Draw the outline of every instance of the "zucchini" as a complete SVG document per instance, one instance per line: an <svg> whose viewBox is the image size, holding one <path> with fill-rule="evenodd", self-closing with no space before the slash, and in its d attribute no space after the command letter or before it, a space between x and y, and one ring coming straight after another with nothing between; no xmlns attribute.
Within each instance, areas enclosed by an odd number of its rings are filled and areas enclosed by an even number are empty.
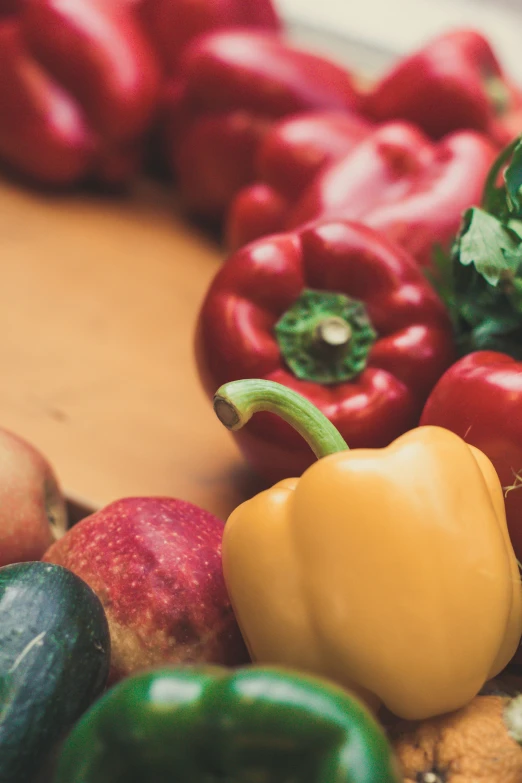
<svg viewBox="0 0 522 783"><path fill-rule="evenodd" d="M101 602L87 584L72 572L61 566L42 562L27 562L0 567L0 783L29 783L45 768L58 744L104 688L109 670L110 644L108 624Z"/></svg>

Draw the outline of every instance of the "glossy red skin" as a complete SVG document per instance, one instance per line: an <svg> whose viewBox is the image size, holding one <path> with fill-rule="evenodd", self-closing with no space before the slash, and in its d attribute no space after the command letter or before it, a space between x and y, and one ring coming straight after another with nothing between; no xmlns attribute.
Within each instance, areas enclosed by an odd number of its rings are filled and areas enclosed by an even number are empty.
<svg viewBox="0 0 522 783"><path fill-rule="evenodd" d="M228 248L234 250L255 239L283 230L287 216L305 189L323 168L345 156L360 141L370 133L372 125L358 113L322 111L297 114L276 123L260 143L254 163L255 182L239 191L232 202L227 216L225 233Z"/></svg>
<svg viewBox="0 0 522 783"><path fill-rule="evenodd" d="M288 45L275 33L240 30L225 30L199 36L184 51L179 66L179 77L171 109L169 155L174 173L177 177L181 195L190 194L190 200L185 202L192 211L211 218L221 218L229 203L231 194L251 181L254 169L253 157L245 166L242 181L238 182L234 146L244 148L244 134L252 136L262 126L267 131L276 119L307 110L325 110L351 113L358 108L359 98L349 74L341 67L323 58ZM225 181L228 168L233 172L230 183L225 182L218 188L228 196L209 210L207 193L216 188L213 171L220 170ZM196 160L199 155L206 163L194 170L185 164L186 159ZM213 133L207 136L199 131L200 126L208 123L211 116L213 124ZM236 130L231 134L229 115L242 118Z"/></svg>
<svg viewBox="0 0 522 783"><path fill-rule="evenodd" d="M232 200L225 221L225 243L228 250L232 252L257 239L277 233L283 230L290 208L290 202L275 189L266 183L257 181L240 189Z"/></svg>
<svg viewBox="0 0 522 783"><path fill-rule="evenodd" d="M221 111L241 108L263 116L281 117L309 109L352 110L358 106L360 98L347 71L332 61L289 44L276 34L249 30L232 30L214 32L200 36L185 49L180 65L182 78L186 83L187 98L191 106L200 111Z"/></svg>
<svg viewBox="0 0 522 783"><path fill-rule="evenodd" d="M60 87L36 61L29 57L17 23L1 22L0 27L0 103L9 110L3 112L0 121L0 158L14 169L22 172L41 183L64 184L80 178L89 167L95 151L96 142L78 103Z"/></svg>
<svg viewBox="0 0 522 783"><path fill-rule="evenodd" d="M436 144L413 125L401 122L383 124L361 142L344 158L322 170L309 187L288 217L285 228L292 229L311 221L337 219L359 220L383 233L406 249L423 266L431 266L433 245L445 247L451 244L458 230L463 211L470 206L480 203L487 174L497 154L495 146L484 136L473 131L461 131L450 135Z"/></svg>
<svg viewBox="0 0 522 783"><path fill-rule="evenodd" d="M159 87L159 67L156 57L131 11L90 0L62 3L57 0L31 0L22 6L20 12L0 24L0 156L11 168L43 184L56 185L70 184L105 167L125 172L128 164L119 162L135 155L130 149L150 123L157 104Z"/></svg>
<svg viewBox="0 0 522 783"><path fill-rule="evenodd" d="M504 354L490 351L481 351L467 355L449 368L434 387L425 405L420 423L442 426L451 430L485 453L494 464L504 489L515 484L515 474L522 474L522 363ZM505 500L508 525L513 546L518 559L522 560L522 486L506 493Z"/></svg>
<svg viewBox="0 0 522 783"><path fill-rule="evenodd" d="M364 225L346 222L334 222L261 239L239 250L228 259L215 276L199 314L196 341L196 353L201 381L210 398L224 382L251 377L264 378L285 384L311 400L333 422L351 447L382 447L416 424L425 400L432 387L454 358L452 332L447 313L414 261L404 251ZM354 381L328 386L297 379L285 365L273 332L274 324L290 308L305 287L344 293L364 302L371 320L379 336L371 349L366 369ZM263 413L255 415L245 427L233 434L250 464L269 481L298 475L315 460L303 439L277 416Z"/></svg>
<svg viewBox="0 0 522 783"><path fill-rule="evenodd" d="M463 29L447 33L434 39L417 52L400 60L368 94L364 103L365 112L379 122L395 119L404 119L416 124L435 139L457 130L469 128L485 133L501 146L514 137L511 115L522 107L522 91L508 80L488 41L476 31ZM499 113L488 92L487 83L490 78L500 79L509 96L507 111Z"/></svg>
<svg viewBox="0 0 522 783"><path fill-rule="evenodd" d="M154 44L167 74L173 75L177 72L179 59L184 48L191 40L203 33L222 28L232 28L236 27L255 28L277 31L281 29L281 23L271 0L145 0L139 4L139 13Z"/></svg>
<svg viewBox="0 0 522 783"><path fill-rule="evenodd" d="M184 209L210 219L219 219L227 206L246 182L255 178L254 161L257 149L266 132L267 121L242 111L204 115L191 125L190 132L180 137L175 149L175 164L177 183L181 191Z"/></svg>
<svg viewBox="0 0 522 783"><path fill-rule="evenodd" d="M356 143L367 136L372 128L371 123L357 113L326 111L315 111L293 115L277 123L266 137L258 152L256 160L256 171L260 179L269 183L289 199L295 199L302 190L325 165L341 158L354 147Z"/></svg>
<svg viewBox="0 0 522 783"><path fill-rule="evenodd" d="M106 612L111 635L111 665L109 678L112 682L146 667L168 663L210 663L234 665L247 661L248 657L226 592L221 565L221 544L223 523L211 514L189 503L177 499L157 497L134 497L115 501L77 524L45 553L43 560L63 565L81 577L98 595Z"/></svg>
<svg viewBox="0 0 522 783"><path fill-rule="evenodd" d="M17 12L20 6L20 0L0 0L0 18L9 16Z"/></svg>

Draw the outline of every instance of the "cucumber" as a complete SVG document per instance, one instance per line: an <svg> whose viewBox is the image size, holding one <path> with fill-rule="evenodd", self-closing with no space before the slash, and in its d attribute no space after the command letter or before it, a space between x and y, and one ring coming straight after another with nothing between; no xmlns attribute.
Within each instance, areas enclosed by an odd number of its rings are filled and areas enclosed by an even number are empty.
<svg viewBox="0 0 522 783"><path fill-rule="evenodd" d="M0 783L29 783L46 767L59 741L63 739L74 723L98 696L105 686L109 668L110 644L108 624L101 602L85 582L64 567L42 562L27 562L0 567Z"/></svg>

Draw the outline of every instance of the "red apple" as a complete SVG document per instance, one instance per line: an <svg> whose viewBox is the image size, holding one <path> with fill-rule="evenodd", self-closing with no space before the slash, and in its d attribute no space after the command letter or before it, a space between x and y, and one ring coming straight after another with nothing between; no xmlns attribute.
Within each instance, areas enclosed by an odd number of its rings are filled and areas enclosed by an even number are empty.
<svg viewBox="0 0 522 783"><path fill-rule="evenodd" d="M111 668L109 679L112 683L138 670L165 663L208 663L234 665L247 662L248 656L232 610L222 574L221 551L223 523L213 515L187 502L163 497L132 497L118 500L82 520L51 546L43 559L66 567L87 582L99 597L107 614L111 638Z"/></svg>
<svg viewBox="0 0 522 783"><path fill-rule="evenodd" d="M57 479L49 462L35 447L17 435L0 428L0 566L26 561L39 560L54 540L63 534L67 527L67 516L65 504Z"/></svg>

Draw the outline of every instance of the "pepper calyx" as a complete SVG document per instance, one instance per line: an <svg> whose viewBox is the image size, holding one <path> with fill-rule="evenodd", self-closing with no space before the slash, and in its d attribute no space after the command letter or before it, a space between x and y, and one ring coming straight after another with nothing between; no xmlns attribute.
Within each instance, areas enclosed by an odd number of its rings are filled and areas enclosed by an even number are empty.
<svg viewBox="0 0 522 783"><path fill-rule="evenodd" d="M286 364L297 378L324 384L334 384L352 380L364 370L370 350L377 337L364 304L343 294L322 290L304 289L299 297L277 322L274 328L277 341Z"/></svg>

